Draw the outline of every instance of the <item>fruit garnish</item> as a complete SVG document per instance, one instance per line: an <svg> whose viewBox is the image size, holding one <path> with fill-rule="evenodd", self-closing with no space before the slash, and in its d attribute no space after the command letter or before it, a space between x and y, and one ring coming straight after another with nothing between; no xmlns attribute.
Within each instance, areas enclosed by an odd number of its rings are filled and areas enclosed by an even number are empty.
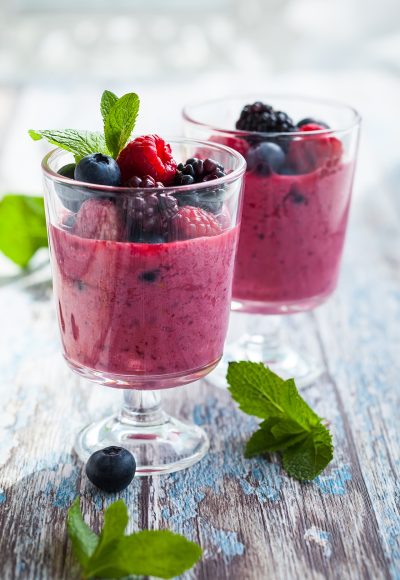
<svg viewBox="0 0 400 580"><path fill-rule="evenodd" d="M150 236L157 236L163 240L168 233L169 222L178 212L178 205L176 199L171 195L162 193L158 194L154 193L144 195L130 196L124 197L121 202L121 207L123 215L125 215L126 224L125 228L127 239L134 242L141 241L145 238Z"/></svg>
<svg viewBox="0 0 400 580"><path fill-rule="evenodd" d="M86 464L86 475L93 484L100 489L107 492L116 492L124 490L132 481L136 470L136 463L133 455L127 449L115 446L111 446L95 452L91 455Z"/></svg>
<svg viewBox="0 0 400 580"><path fill-rule="evenodd" d="M321 128L325 129L329 129L330 128L328 124L320 120L317 120L313 118L309 117L301 120L297 123L297 128L301 128L306 125L312 124L317 125Z"/></svg>
<svg viewBox="0 0 400 580"><path fill-rule="evenodd" d="M104 128L103 133L78 130L74 129L56 130L28 130L29 134L33 140L45 139L50 143L73 153L77 162L84 157L93 153L99 153L116 158L129 139L135 126L140 104L139 97L134 93L128 93L119 98L110 91L104 91L102 96L100 105Z"/></svg>
<svg viewBox="0 0 400 580"><path fill-rule="evenodd" d="M306 135L307 133L326 129L322 125L308 123L300 128L300 132L304 133L304 137L296 137L290 142L287 160L289 165L297 173L303 174L314 171L319 168L324 167L333 168L338 165L341 159L343 151L343 146L341 141L327 133Z"/></svg>
<svg viewBox="0 0 400 580"><path fill-rule="evenodd" d="M153 177L149 175L144 175L142 178L135 175L129 179L125 185L128 187L137 188L163 188L164 184L159 181L156 182Z"/></svg>
<svg viewBox="0 0 400 580"><path fill-rule="evenodd" d="M133 176L141 177L149 175L156 181L160 181L167 186L173 183L176 171L177 164L173 158L170 145L157 135L153 134L139 137L130 142L119 154L117 161L121 171L122 183L126 185Z"/></svg>
<svg viewBox="0 0 400 580"><path fill-rule="evenodd" d="M270 142L263 142L250 148L247 157L247 166L249 171L253 171L264 176L271 174L273 172L278 172L283 166L285 162L285 154L282 148L277 144Z"/></svg>
<svg viewBox="0 0 400 580"><path fill-rule="evenodd" d="M190 568L198 561L202 554L201 548L181 535L173 533L168 530L142 530L126 536L125 531L129 520L127 507L123 500L119 500L108 506L104 513L104 524L99 535L92 531L83 518L80 508L80 501L77 497L68 510L67 523L68 534L72 544L73 554L81 566L83 578L121 578L131 576L148 576L160 578L175 578Z"/></svg>
<svg viewBox="0 0 400 580"><path fill-rule="evenodd" d="M245 456L251 457L277 451L282 455L283 466L289 475L300 480L312 480L323 471L333 458L332 435L321 419L308 405L300 395L293 379L284 380L261 363L243 361L229 363L227 378L231 395L245 413L264 419L246 445Z"/></svg>
<svg viewBox="0 0 400 580"><path fill-rule="evenodd" d="M180 209L169 222L169 237L170 241L179 240L186 240L201 237L208 237L218 235L222 230L216 218L210 213L198 207L186 206L178 208Z"/></svg>
<svg viewBox="0 0 400 580"><path fill-rule="evenodd" d="M113 202L108 200L102 200L93 198L86 201L82 204L77 215L73 229L74 234L84 238L89 238L99 240L122 241L124 235L123 226L119 210Z"/></svg>
<svg viewBox="0 0 400 580"><path fill-rule="evenodd" d="M112 157L99 153L93 153L82 158L77 164L75 168L74 175L75 180L86 182L94 184L98 184L116 187L120 185L121 179L121 174L120 169L116 161Z"/></svg>
<svg viewBox="0 0 400 580"><path fill-rule="evenodd" d="M294 124L291 118L285 113L281 111L277 111L271 106L258 101L252 104L247 104L241 111L240 117L236 123L236 129L245 131L268 132L291 132L295 130Z"/></svg>
<svg viewBox="0 0 400 580"><path fill-rule="evenodd" d="M198 158L190 158L184 163L178 164L174 182L177 185L190 185L194 183L198 183L207 181L211 181L222 177L226 174L223 166L219 163L209 158L203 160Z"/></svg>
<svg viewBox="0 0 400 580"><path fill-rule="evenodd" d="M209 140L213 142L221 144L231 148L235 150L241 154L246 158L249 147L249 143L244 139L239 138L225 135L212 135Z"/></svg>

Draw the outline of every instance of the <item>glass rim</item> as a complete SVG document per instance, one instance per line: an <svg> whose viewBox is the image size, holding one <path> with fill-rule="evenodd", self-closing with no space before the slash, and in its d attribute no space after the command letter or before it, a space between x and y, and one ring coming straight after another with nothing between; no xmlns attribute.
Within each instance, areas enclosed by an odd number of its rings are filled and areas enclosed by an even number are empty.
<svg viewBox="0 0 400 580"><path fill-rule="evenodd" d="M90 190L97 191L101 190L110 193L122 193L137 194L141 192L146 194L155 193L181 191L185 192L196 191L212 187L221 186L235 181L244 175L246 168L246 161L242 155L228 146L207 141L188 138L173 138L165 140L167 143L178 144L188 144L197 145L229 153L237 162L237 167L224 176L211 181L195 183L187 185L174 185L159 187L146 188L140 187L136 188L123 186L112 186L85 182L72 179L58 173L50 167L50 163L55 159L62 155L72 154L72 153L58 147L47 153L43 159L41 165L43 173L54 182L71 186L86 188Z"/></svg>
<svg viewBox="0 0 400 580"><path fill-rule="evenodd" d="M184 120L192 124L215 132L233 137L239 137L256 136L265 138L278 137L304 137L305 133L309 136L316 136L335 133L346 133L361 125L362 117L355 108L345 103L338 100L326 98L311 97L299 95L293 95L282 93L273 93L267 94L263 93L258 98L253 95L226 96L208 100L192 102L185 105L182 110L182 116ZM235 129L224 129L196 119L189 111L193 108L201 106L222 103L238 99L246 103L272 99L288 99L313 103L328 106L339 109L345 109L353 114L353 120L343 128L336 129L331 127L318 130L304 132L300 131L284 132L266 132L250 131Z"/></svg>

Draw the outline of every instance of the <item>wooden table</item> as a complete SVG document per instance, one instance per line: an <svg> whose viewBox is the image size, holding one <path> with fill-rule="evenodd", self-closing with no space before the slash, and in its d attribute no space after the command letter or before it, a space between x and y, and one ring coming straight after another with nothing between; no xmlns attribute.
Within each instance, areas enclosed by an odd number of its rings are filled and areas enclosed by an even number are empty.
<svg viewBox="0 0 400 580"><path fill-rule="evenodd" d="M200 543L204 550L203 560L183 578L206 580L365 579L400 578L399 456L400 308L400 206L397 186L400 168L382 171L379 181L361 184L362 194L354 204L339 288L327 304L312 313L285 320L293 341L316 355L326 370L318 383L303 394L319 414L329 419L335 440L335 459L324 473L313 482L302 484L287 477L276 458L244 460L243 447L256 422L237 410L228 393L198 383L166 394L168 408L206 428L211 440L211 451L198 465L174 475L136 479L128 489L116 496L106 496L92 488L71 449L75 434L81 426L119 406L118 392L78 380L66 367L61 358L50 284L45 269L0 286L0 395L0 575L1 579L71 579L80 577L72 558L65 528L66 510L79 493L87 520L95 529L101 524L103 508L118 497L124 498L130 510L130 529L170 528ZM232 335L239 334L245 317L237 315L232 324Z"/></svg>

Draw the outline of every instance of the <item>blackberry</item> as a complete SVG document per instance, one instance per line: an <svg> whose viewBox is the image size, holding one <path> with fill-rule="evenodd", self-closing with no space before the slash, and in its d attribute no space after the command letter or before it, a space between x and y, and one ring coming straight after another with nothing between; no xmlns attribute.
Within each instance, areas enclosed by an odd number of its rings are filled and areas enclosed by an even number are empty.
<svg viewBox="0 0 400 580"><path fill-rule="evenodd" d="M287 132L291 132L295 130L295 126L291 118L284 112L274 110L272 106L259 102L254 102L256 103L246 105L241 112L240 117L236 123L236 128L240 130L261 132L266 133L272 132L276 133Z"/></svg>
<svg viewBox="0 0 400 580"><path fill-rule="evenodd" d="M181 163L177 166L177 170L175 178L175 185L190 185L195 183L210 182L226 175L224 168L221 164L214 160L209 158L203 160L196 158L189 158L185 164ZM210 186L210 188L205 188L201 190L195 190L177 195L177 199L179 206L184 206L188 205L201 208L212 213L217 214L221 211L223 203L224 187L215 187Z"/></svg>
<svg viewBox="0 0 400 580"><path fill-rule="evenodd" d="M172 195L168 195L164 193L151 193L147 194L143 193L130 197L125 197L122 201L122 210L125 217L125 226L127 238L131 241L152 243L153 238L157 239L157 243L164 238L168 231L168 223L178 211L178 207L177 200Z"/></svg>
<svg viewBox="0 0 400 580"><path fill-rule="evenodd" d="M126 182L125 186L135 188L163 188L164 184L160 182L156 182L153 177L149 175L146 175L142 177L137 176L133 176Z"/></svg>

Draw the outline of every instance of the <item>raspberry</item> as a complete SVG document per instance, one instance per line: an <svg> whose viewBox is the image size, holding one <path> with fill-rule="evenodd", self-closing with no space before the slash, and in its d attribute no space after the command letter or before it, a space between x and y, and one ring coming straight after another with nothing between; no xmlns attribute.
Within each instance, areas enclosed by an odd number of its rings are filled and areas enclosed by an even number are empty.
<svg viewBox="0 0 400 580"><path fill-rule="evenodd" d="M241 154L246 158L247 153L249 148L249 144L246 140L236 137L228 136L212 135L209 140L213 142L221 144L229 147L235 150Z"/></svg>
<svg viewBox="0 0 400 580"><path fill-rule="evenodd" d="M218 235L222 230L217 220L213 215L198 207L185 206L180 208L174 217L169 221L169 241L191 239L201 237L208 237Z"/></svg>
<svg viewBox="0 0 400 580"><path fill-rule="evenodd" d="M308 123L300 127L300 131L305 133L304 137L296 137L290 143L287 161L290 167L297 173L308 173L314 171L318 168L325 166L329 168L333 168L339 164L343 151L343 147L340 140L327 134L315 135L306 135L307 132L313 131L324 130L324 127L315 123Z"/></svg>
<svg viewBox="0 0 400 580"><path fill-rule="evenodd" d="M162 138L157 135L145 135L137 138L126 146L118 156L117 161L121 171L122 183L127 184L130 178L136 176L142 178L145 176L151 176L155 181L159 181L166 185L170 185L174 180L176 169L176 163L172 156L171 147Z"/></svg>
<svg viewBox="0 0 400 580"><path fill-rule="evenodd" d="M100 240L123 241L123 226L119 211L112 201L107 200L89 199L82 204L76 217L75 223L73 227L73 233L81 237Z"/></svg>
<svg viewBox="0 0 400 580"><path fill-rule="evenodd" d="M178 205L176 199L172 195L151 193L124 198L122 205L123 212L126 217L126 228L127 238L131 241L142 241L150 236L160 236L160 238L167 236L169 221L178 213Z"/></svg>

